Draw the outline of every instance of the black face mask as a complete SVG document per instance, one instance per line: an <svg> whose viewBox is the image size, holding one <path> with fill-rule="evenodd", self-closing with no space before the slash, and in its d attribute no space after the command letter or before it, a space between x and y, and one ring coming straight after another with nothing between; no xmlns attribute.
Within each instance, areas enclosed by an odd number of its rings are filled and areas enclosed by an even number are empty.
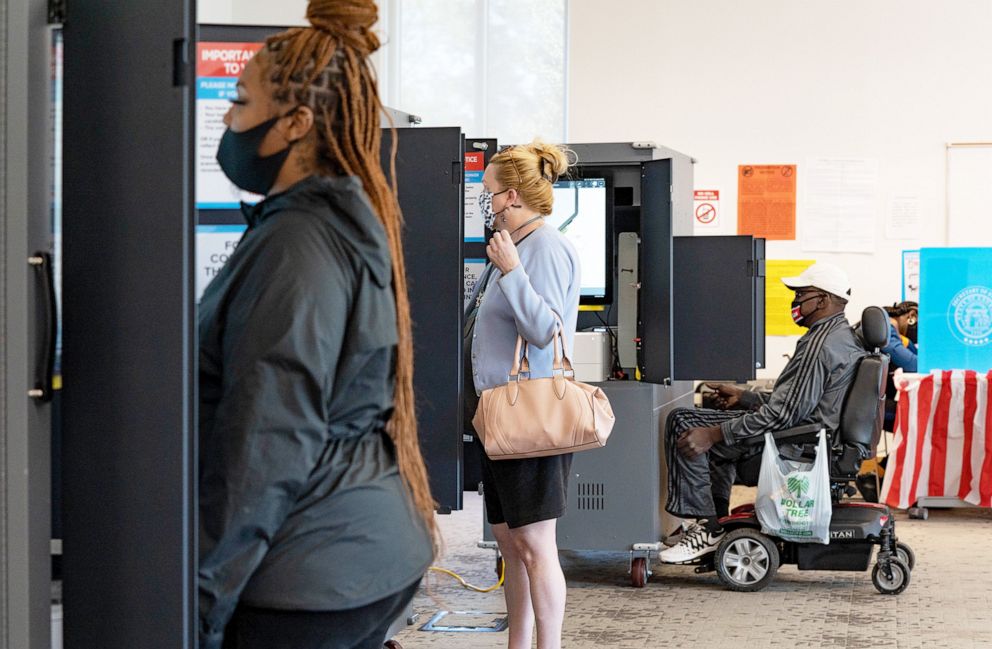
<svg viewBox="0 0 992 649"><path fill-rule="evenodd" d="M818 299L822 296L816 295L818 296L811 297L804 300L795 299L791 304L791 313L794 323L798 326L805 326L804 323L809 316L802 314L802 305L812 300Z"/></svg>
<svg viewBox="0 0 992 649"><path fill-rule="evenodd" d="M266 157L258 156L258 150L265 137L278 120L291 114L292 110L285 115L277 116L245 131L235 132L228 128L220 141L216 158L222 170L231 181L242 190L263 195L267 194L275 182L282 167L294 143L290 143L286 148L279 152Z"/></svg>

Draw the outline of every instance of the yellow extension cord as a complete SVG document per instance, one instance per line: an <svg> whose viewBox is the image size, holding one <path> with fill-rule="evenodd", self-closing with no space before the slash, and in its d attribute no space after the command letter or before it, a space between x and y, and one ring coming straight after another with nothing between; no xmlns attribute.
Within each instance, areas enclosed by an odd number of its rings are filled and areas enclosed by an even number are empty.
<svg viewBox="0 0 992 649"><path fill-rule="evenodd" d="M504 581L504 562L500 562L500 572L498 582L493 586L486 588L479 587L471 584L455 572L441 567L431 566L430 570L448 575L454 578L464 587L470 590L481 593L486 593L494 591L501 587Z"/></svg>

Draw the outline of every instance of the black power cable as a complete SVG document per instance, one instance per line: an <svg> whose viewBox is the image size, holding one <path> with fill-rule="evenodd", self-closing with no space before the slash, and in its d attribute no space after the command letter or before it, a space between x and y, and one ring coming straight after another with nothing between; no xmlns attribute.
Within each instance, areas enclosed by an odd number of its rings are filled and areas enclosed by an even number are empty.
<svg viewBox="0 0 992 649"><path fill-rule="evenodd" d="M616 379L626 379L627 377L619 361L618 338L616 333L609 324L609 320L612 312L613 304L608 307L606 320L604 321L598 310L594 312L597 318L604 326L611 340L612 352L612 359L611 378Z"/></svg>

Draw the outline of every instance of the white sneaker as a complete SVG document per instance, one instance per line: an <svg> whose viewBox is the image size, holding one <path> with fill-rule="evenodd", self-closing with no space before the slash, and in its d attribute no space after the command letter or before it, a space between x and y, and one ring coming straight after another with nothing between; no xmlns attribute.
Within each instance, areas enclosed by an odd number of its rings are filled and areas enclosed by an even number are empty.
<svg viewBox="0 0 992 649"><path fill-rule="evenodd" d="M677 545L682 539L687 531L692 527L696 525L695 523L689 523L685 521L681 521L678 526L668 535L662 539L662 544L667 547L671 547Z"/></svg>
<svg viewBox="0 0 992 649"><path fill-rule="evenodd" d="M690 562L715 551L724 533L722 530L715 533L710 533L702 526L697 523L692 525L686 530L678 544L659 553L659 560L664 563L671 563L676 564Z"/></svg>

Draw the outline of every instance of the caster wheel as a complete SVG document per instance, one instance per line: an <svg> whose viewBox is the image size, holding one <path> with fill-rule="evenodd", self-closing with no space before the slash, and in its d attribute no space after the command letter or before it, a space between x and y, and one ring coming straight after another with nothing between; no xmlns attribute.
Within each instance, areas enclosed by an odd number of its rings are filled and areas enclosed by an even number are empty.
<svg viewBox="0 0 992 649"><path fill-rule="evenodd" d="M720 580L728 589L739 592L752 592L762 590L771 582L779 566L779 553L776 544L769 538L756 529L742 528L727 533L717 548L715 555L715 565Z"/></svg>
<svg viewBox="0 0 992 649"><path fill-rule="evenodd" d="M384 649L403 649L401 644L394 640L389 640L384 643Z"/></svg>
<svg viewBox="0 0 992 649"><path fill-rule="evenodd" d="M631 581L631 585L636 588L642 588L646 586L648 579L648 571L647 560L643 557L638 557L633 559L631 566L631 571L630 575Z"/></svg>
<svg viewBox="0 0 992 649"><path fill-rule="evenodd" d="M495 572L498 579L503 577L504 575L505 566L503 558L501 556L497 556L495 564Z"/></svg>
<svg viewBox="0 0 992 649"><path fill-rule="evenodd" d="M896 545L896 555L904 564L911 572L915 567L915 560L916 562L915 554L911 547L904 543L898 542Z"/></svg>
<svg viewBox="0 0 992 649"><path fill-rule="evenodd" d="M927 508L923 507L913 507L908 510L909 517L912 519L922 520L924 521L928 520L929 512Z"/></svg>
<svg viewBox="0 0 992 649"><path fill-rule="evenodd" d="M886 565L877 562L872 571L872 581L879 593L889 595L897 595L905 590L909 585L911 573L906 564L900 558L890 558Z"/></svg>

